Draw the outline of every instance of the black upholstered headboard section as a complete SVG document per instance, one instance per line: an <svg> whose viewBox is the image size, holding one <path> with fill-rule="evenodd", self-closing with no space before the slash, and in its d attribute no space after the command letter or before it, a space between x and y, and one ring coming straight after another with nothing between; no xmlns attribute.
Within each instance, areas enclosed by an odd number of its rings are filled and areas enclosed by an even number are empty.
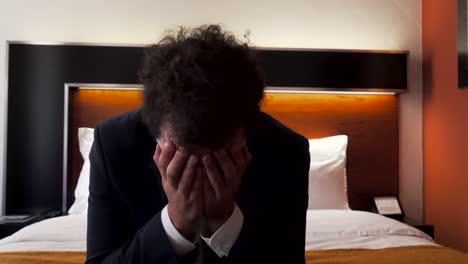
<svg viewBox="0 0 468 264"><path fill-rule="evenodd" d="M65 94L66 89L91 84L138 85L137 73L142 61L143 48L134 46L121 47L66 44L54 45L15 43L8 43L8 107L7 130L6 193L6 214L40 211L47 209L65 210L70 201L67 190L73 187L62 179L69 171L67 163L69 157L66 148L70 138L64 134L69 125L65 120L69 113L64 110L69 96ZM351 205L356 204L357 209L366 208L365 200L371 191L398 193L398 137L397 98L390 99L382 105L371 103L381 101L362 97L342 97L338 95L277 97L271 105L265 105L265 110L301 133L312 136L326 136L333 132L350 134L349 151L359 153L359 158L371 157L382 161L368 161L368 173L361 174L367 167L355 163L350 156L349 171L359 177L358 181L349 180L349 188L356 188L356 198L350 198ZM406 89L406 53L364 52L328 51L314 51L260 50L259 54L265 74L267 86L284 89L300 89L315 83L327 83L341 89L356 88L369 88ZM331 74L317 74L324 70L316 60L325 60L330 67L340 69ZM386 142L381 142L374 136L378 133L383 133ZM333 125L335 129L316 129L325 124ZM357 76L373 76L364 83ZM352 72L344 70L343 65L352 65ZM362 149L361 144L377 143ZM381 70L392 74L378 75ZM345 84L334 80L348 80ZM395 65L404 65L395 71ZM389 153L379 157L380 152ZM342 103L343 108L337 108Z"/></svg>

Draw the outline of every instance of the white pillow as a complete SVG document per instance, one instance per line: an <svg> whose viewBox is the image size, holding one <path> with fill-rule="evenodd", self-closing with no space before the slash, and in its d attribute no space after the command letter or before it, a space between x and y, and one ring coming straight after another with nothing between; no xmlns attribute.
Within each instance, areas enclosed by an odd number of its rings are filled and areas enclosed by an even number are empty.
<svg viewBox="0 0 468 264"><path fill-rule="evenodd" d="M345 134L321 139L309 139L310 162L309 179L309 186L308 190L309 194L308 209L312 210L317 209L339 209L348 210L350 209L347 196L346 171L346 153L348 138Z"/></svg>
<svg viewBox="0 0 468 264"><path fill-rule="evenodd" d="M82 167L76 188L75 189L75 201L68 211L68 214L81 214L87 212L89 191L90 167L89 155L94 139L94 128L89 128L79 127L78 131L79 149L84 161L83 167Z"/></svg>

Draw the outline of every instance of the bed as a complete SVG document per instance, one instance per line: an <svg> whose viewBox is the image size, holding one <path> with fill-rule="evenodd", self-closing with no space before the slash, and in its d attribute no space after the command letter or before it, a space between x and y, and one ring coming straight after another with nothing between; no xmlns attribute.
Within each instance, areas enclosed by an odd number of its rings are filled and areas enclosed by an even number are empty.
<svg viewBox="0 0 468 264"><path fill-rule="evenodd" d="M350 141L347 147L348 162L346 164L346 205L342 205L340 209L312 209L307 211L307 219L305 256L307 264L350 263L412 263L417 264L448 263L468 263L468 255L452 249L438 245L429 236L414 228L402 223L370 212L370 197L375 194L388 195L398 195L398 101L396 96L381 96L303 95L285 94L281 95L268 95L262 109L297 131L309 138L320 138L335 135L348 135ZM68 215L45 220L26 227L14 234L0 241L0 263L12 264L23 263L84 263L86 248L86 211L82 210ZM70 87L66 116L68 126L65 131L68 136L64 151L66 158L64 174L64 206L69 209L74 200L73 191L77 187L84 161L80 154L78 139L78 127L93 127L102 120L122 112L138 107L141 100L141 93L133 89L122 90Z"/></svg>
<svg viewBox="0 0 468 264"><path fill-rule="evenodd" d="M306 245L305 252L307 264L348 263L411 263L415 264L448 263L468 263L468 255L436 244L429 236L414 228L394 220L370 212L347 210L311 210L307 211ZM86 214L77 214L53 218L28 226L14 234L0 241L0 262L6 264L29 263L83 263L85 258L86 244Z"/></svg>

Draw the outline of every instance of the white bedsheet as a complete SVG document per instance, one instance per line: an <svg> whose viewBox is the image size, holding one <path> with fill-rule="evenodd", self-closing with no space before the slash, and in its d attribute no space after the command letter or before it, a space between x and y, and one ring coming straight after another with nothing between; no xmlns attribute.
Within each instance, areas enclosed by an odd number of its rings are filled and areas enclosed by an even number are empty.
<svg viewBox="0 0 468 264"><path fill-rule="evenodd" d="M78 214L48 219L28 226L22 229L10 236L0 240L0 252L29 251L86 251L86 238L87 214Z"/></svg>
<svg viewBox="0 0 468 264"><path fill-rule="evenodd" d="M306 235L306 250L343 249L359 248L374 249L407 246L417 246L421 245L436 246L431 237L420 231L412 227L395 220L384 217L380 215L368 212L344 210L308 210L307 214Z"/></svg>
<svg viewBox="0 0 468 264"><path fill-rule="evenodd" d="M375 214L361 211L339 210L309 210L307 213L306 250L357 248L367 248L372 249L405 246L428 245L437 246L431 238L419 230L391 219ZM79 214L49 219L26 227L14 234L0 241L0 252L27 251L86 251L86 214Z"/></svg>

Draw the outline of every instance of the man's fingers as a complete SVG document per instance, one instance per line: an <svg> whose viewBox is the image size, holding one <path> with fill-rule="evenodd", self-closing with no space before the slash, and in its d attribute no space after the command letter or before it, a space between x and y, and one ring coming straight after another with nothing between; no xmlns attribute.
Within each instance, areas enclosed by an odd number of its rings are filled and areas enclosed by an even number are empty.
<svg viewBox="0 0 468 264"><path fill-rule="evenodd" d="M204 170L202 175L203 177L203 199L206 200L211 200L215 199L216 196L215 191L210 182L206 173Z"/></svg>
<svg viewBox="0 0 468 264"><path fill-rule="evenodd" d="M233 162L238 169L239 170L241 170L242 172L246 165L246 161L242 152L243 145L241 146L238 145L231 147L229 151L230 151L230 155L233 161Z"/></svg>
<svg viewBox="0 0 468 264"><path fill-rule="evenodd" d="M246 160L246 164L247 166L250 162L252 158L252 157L249 151L248 150L247 146L244 145L244 146L241 150L245 160Z"/></svg>
<svg viewBox="0 0 468 264"><path fill-rule="evenodd" d="M159 161L161 153L161 148L159 144L157 144L156 147L155 154L154 152L153 159L154 161L157 166L159 167Z"/></svg>
<svg viewBox="0 0 468 264"><path fill-rule="evenodd" d="M196 175L196 167L197 169L198 158L191 154L188 160L179 182L178 189L181 192L188 197L189 197L190 190L193 182Z"/></svg>
<svg viewBox="0 0 468 264"><path fill-rule="evenodd" d="M160 173L162 180L164 186L167 182L167 175L165 171L161 169L159 169L160 167L160 162L159 162L162 151L162 149L160 145L158 144L157 143L155 152L153 156L153 159L160 172Z"/></svg>
<svg viewBox="0 0 468 264"><path fill-rule="evenodd" d="M220 173L221 178L224 182L224 184L228 184L237 172L236 173L236 168L233 162L227 153L224 149L217 150L214 154L222 171L221 175Z"/></svg>
<svg viewBox="0 0 468 264"><path fill-rule="evenodd" d="M166 172L169 182L173 187L177 189L178 184L182 174L184 168L187 162L188 156L186 153L177 150L173 158L170 162L167 168Z"/></svg>
<svg viewBox="0 0 468 264"><path fill-rule="evenodd" d="M202 176L202 168L198 166L197 165L196 172L193 176L194 177L192 187L190 191L190 198L188 198L192 201L199 199L202 197L204 180Z"/></svg>
<svg viewBox="0 0 468 264"><path fill-rule="evenodd" d="M175 145L170 141L168 141L159 147L161 147L161 152L158 164L158 168L161 170L166 171L167 169L167 167L175 154L176 150L176 149Z"/></svg>
<svg viewBox="0 0 468 264"><path fill-rule="evenodd" d="M220 173L216 165L214 160L211 155L208 154L203 157L203 163L205 167L205 171L206 173L210 183L216 194L216 197L221 197L224 183Z"/></svg>

